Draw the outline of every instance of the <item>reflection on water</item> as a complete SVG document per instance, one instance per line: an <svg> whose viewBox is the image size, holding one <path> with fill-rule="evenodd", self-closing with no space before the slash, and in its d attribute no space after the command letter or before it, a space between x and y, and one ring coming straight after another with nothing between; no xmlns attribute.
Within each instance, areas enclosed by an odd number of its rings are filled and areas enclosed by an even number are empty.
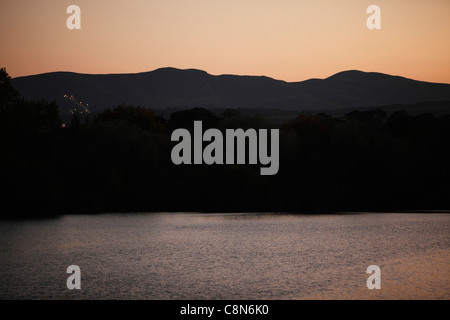
<svg viewBox="0 0 450 320"><path fill-rule="evenodd" d="M243 299L450 299L450 214L363 214L314 216L278 214L218 214L158 213L151 214L102 215L98 216L66 216L56 220L16 222L0 222L0 299ZM381 267L381 290L368 290L366 286L366 268L374 264ZM67 290L67 267L74 264L81 268L81 290Z"/></svg>

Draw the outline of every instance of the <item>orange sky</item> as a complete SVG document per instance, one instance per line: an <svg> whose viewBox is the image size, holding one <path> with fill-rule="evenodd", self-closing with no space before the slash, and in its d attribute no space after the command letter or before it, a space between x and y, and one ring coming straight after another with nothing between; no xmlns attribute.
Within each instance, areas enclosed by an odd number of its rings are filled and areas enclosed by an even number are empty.
<svg viewBox="0 0 450 320"><path fill-rule="evenodd" d="M201 69L213 74L264 75L287 81L299 81L311 78L323 78L344 70L353 69L381 72L425 81L450 83L450 0L309 0L69 0L0 0L0 66L5 66L12 77L55 71L72 71L82 73L130 73L148 71L162 67L191 68ZM71 3L81 7L82 30L68 30L66 26L67 14L66 9ZM366 8L372 4L380 5L382 20L381 30L369 30L366 26L367 15Z"/></svg>

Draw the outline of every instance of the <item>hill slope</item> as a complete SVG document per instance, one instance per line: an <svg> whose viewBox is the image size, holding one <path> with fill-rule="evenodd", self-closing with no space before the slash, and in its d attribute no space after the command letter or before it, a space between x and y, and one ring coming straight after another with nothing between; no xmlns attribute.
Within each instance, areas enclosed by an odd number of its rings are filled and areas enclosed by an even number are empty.
<svg viewBox="0 0 450 320"><path fill-rule="evenodd" d="M385 74L356 71L345 71L324 79L313 79L301 82L290 83L266 77L226 75L214 76L200 70L191 69L185 70L170 68L162 68L154 71L134 74L118 74L96 75L61 72L50 73L14 78L11 83L24 97L30 99L43 98L47 100L55 99L64 111L71 108L63 95L74 95L77 99L88 103L94 113L122 103L133 104L156 109L204 107L209 108L250 108L295 110L300 111L367 107L394 104L412 104L424 101L450 100L450 84L440 84L423 82Z"/></svg>

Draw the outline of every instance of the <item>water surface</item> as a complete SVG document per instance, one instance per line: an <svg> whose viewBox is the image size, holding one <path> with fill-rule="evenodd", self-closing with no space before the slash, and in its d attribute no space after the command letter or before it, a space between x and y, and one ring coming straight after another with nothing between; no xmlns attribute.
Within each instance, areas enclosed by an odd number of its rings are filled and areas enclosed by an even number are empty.
<svg viewBox="0 0 450 320"><path fill-rule="evenodd" d="M65 216L58 219L41 221L0 222L0 299L424 299L450 299L450 214L382 214L376 213L336 215L235 214L157 213L145 214L108 214L96 216ZM368 290L366 286L366 270L369 265L378 265L381 269L382 290ZM81 269L81 290L68 290L66 286L67 275L66 270L69 265L78 265Z"/></svg>

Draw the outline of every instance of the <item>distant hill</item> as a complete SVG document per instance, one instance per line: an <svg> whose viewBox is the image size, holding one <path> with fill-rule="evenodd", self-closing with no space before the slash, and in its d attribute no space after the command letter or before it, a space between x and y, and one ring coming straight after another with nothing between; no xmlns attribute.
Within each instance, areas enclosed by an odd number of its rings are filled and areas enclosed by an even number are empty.
<svg viewBox="0 0 450 320"><path fill-rule="evenodd" d="M154 71L134 74L116 74L96 75L65 72L57 72L14 78L11 83L24 97L30 99L43 98L47 100L55 99L63 112L70 110L70 103L63 95L74 95L78 100L88 104L92 112L98 112L121 103L133 104L154 109L203 107L211 109L226 108L270 109L304 111L337 110L351 108L360 108L400 104L414 104L424 101L435 101L450 100L450 84L428 83L380 73L370 73L359 71L345 71L324 79L312 79L300 82L286 82L262 76L212 75L200 70L191 69L185 70L170 68L162 68Z"/></svg>

